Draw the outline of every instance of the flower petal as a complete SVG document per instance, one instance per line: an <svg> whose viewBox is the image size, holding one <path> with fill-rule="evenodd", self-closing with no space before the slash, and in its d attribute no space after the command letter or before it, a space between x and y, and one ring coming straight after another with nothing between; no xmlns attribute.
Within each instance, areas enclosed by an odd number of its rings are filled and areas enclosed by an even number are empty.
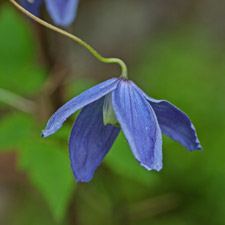
<svg viewBox="0 0 225 225"><path fill-rule="evenodd" d="M161 132L158 124L157 119L153 110L140 91L136 87L133 82L126 80L121 80L117 87L113 92L112 97L112 101L115 113L122 129L127 139L133 153L135 157L140 163L144 167L149 170L153 169L159 171L162 167L162 141Z"/></svg>
<svg viewBox="0 0 225 225"><path fill-rule="evenodd" d="M76 15L76 12L79 1L77 0L46 0L46 5L49 12L56 25L66 26L70 25L73 21Z"/></svg>
<svg viewBox="0 0 225 225"><path fill-rule="evenodd" d="M202 148L199 141L197 137L196 131L191 121L186 114L176 107L169 102L164 100L156 100L146 95L145 96L151 105L155 112L161 129L164 134L168 136L174 140L179 142L189 150L191 151L196 150L202 150Z"/></svg>
<svg viewBox="0 0 225 225"><path fill-rule="evenodd" d="M39 12L41 4L44 1L40 0L20 0L21 5L27 10L31 13L35 15L35 16L39 16Z"/></svg>
<svg viewBox="0 0 225 225"><path fill-rule="evenodd" d="M69 142L69 148L71 164L72 169L77 182L87 182L91 180L96 169L100 164L111 147L119 132L121 128L113 127L112 125L108 125L104 126L103 121L103 111L104 97L84 107L78 116L73 126L70 137Z"/></svg>
<svg viewBox="0 0 225 225"><path fill-rule="evenodd" d="M119 81L118 79L114 78L110 79L97 85L91 88L72 99L65 104L56 111L49 120L47 125L45 129L42 133L42 137L46 137L54 133L61 127L63 123L70 115L74 113L81 108L89 104L94 101L95 101L99 99L108 93L115 89Z"/></svg>

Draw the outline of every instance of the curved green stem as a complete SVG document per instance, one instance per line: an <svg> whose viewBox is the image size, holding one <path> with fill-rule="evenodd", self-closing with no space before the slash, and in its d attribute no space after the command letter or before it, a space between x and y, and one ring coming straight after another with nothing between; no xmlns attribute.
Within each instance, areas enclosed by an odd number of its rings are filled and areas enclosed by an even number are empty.
<svg viewBox="0 0 225 225"><path fill-rule="evenodd" d="M71 39L78 43L84 47L90 52L100 61L104 63L116 63L120 65L121 67L121 77L126 78L128 78L127 68L126 65L121 59L117 58L106 58L102 56L95 50L89 45L85 42L79 38L57 27L50 24L35 16L29 12L21 6L14 0L9 0L16 8L29 17L35 21L46 27L63 35L66 36Z"/></svg>

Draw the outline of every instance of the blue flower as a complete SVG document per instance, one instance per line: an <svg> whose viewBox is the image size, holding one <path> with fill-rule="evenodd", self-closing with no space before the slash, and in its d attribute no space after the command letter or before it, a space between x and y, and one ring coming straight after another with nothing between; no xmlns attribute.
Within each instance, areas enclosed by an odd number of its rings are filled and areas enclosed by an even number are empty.
<svg viewBox="0 0 225 225"><path fill-rule="evenodd" d="M45 129L42 134L44 138L56 132L67 118L81 108L82 109L74 123L69 140L69 150L72 169L77 182L87 182L91 180L96 169L100 164L111 147L121 129L122 129L134 156L140 164L148 170L154 170L159 171L162 167L162 133L179 142L189 150L201 150L201 146L197 137L195 129L187 115L167 101L161 100L156 100L148 96L131 81L123 78L113 78L91 88L72 99L56 111L50 119Z"/></svg>
<svg viewBox="0 0 225 225"><path fill-rule="evenodd" d="M79 0L45 0L46 6L49 13L53 20L56 25L65 26L66 26L70 25L73 21L76 15L77 5L78 7ZM39 16L40 9L41 5L43 2L43 0L20 0L21 3L23 7L36 16Z"/></svg>

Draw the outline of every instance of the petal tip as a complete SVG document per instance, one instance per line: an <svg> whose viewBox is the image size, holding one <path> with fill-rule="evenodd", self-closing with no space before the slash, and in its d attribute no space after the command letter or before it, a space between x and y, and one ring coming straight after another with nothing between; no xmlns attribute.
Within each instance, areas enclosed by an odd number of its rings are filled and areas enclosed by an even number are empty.
<svg viewBox="0 0 225 225"><path fill-rule="evenodd" d="M162 170L163 166L161 165L155 165L157 166L153 169L158 172Z"/></svg>
<svg viewBox="0 0 225 225"><path fill-rule="evenodd" d="M198 150L202 151L203 149L201 145L200 144L199 142L198 145L196 149L197 150Z"/></svg>
<svg viewBox="0 0 225 225"><path fill-rule="evenodd" d="M147 165L143 163L140 163L141 167L142 166L149 171L154 170L158 172L162 169L163 165L162 167L162 163L152 164L154 165L150 164L152 165Z"/></svg>
<svg viewBox="0 0 225 225"><path fill-rule="evenodd" d="M194 145L189 147L188 149L188 147L186 148L190 151L196 151L194 150L202 151L203 149L198 138L196 136L195 144Z"/></svg>
<svg viewBox="0 0 225 225"><path fill-rule="evenodd" d="M201 145L200 144L199 142L197 146L196 144L196 147L192 149L188 149L191 151L195 151L198 150L199 151L203 151L203 149Z"/></svg>
<svg viewBox="0 0 225 225"><path fill-rule="evenodd" d="M149 171L153 170L152 169L152 168L142 163L139 164Z"/></svg>
<svg viewBox="0 0 225 225"><path fill-rule="evenodd" d="M41 134L41 137L45 137L44 138L49 136L50 135L49 130L43 130Z"/></svg>
<svg viewBox="0 0 225 225"><path fill-rule="evenodd" d="M75 175L74 175L77 183L86 183L90 182L93 177L94 176L88 177L79 177Z"/></svg>

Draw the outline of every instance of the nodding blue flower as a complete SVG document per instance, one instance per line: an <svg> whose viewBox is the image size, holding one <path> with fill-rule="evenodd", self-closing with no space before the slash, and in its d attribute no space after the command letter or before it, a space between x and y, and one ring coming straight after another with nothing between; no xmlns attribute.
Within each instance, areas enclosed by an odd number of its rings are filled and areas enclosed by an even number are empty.
<svg viewBox="0 0 225 225"><path fill-rule="evenodd" d="M53 20L56 25L65 26L66 26L70 25L73 21L76 15L77 5L78 7L79 0L45 0L46 6L49 13ZM39 16L40 8L44 0L20 0L21 3L23 7L36 16Z"/></svg>
<svg viewBox="0 0 225 225"><path fill-rule="evenodd" d="M179 142L189 150L201 150L201 146L197 137L195 129L187 115L170 103L164 100L156 100L148 96L131 81L123 78L113 78L91 88L72 99L56 111L49 120L45 130L42 132L42 136L46 137L56 132L67 118L81 108L82 109L74 123L69 140L69 150L72 169L77 182L87 182L91 180L96 169L101 163L105 156L109 151L121 128L122 129L134 156L140 164L148 170L154 170L158 171L162 169L162 133Z"/></svg>

